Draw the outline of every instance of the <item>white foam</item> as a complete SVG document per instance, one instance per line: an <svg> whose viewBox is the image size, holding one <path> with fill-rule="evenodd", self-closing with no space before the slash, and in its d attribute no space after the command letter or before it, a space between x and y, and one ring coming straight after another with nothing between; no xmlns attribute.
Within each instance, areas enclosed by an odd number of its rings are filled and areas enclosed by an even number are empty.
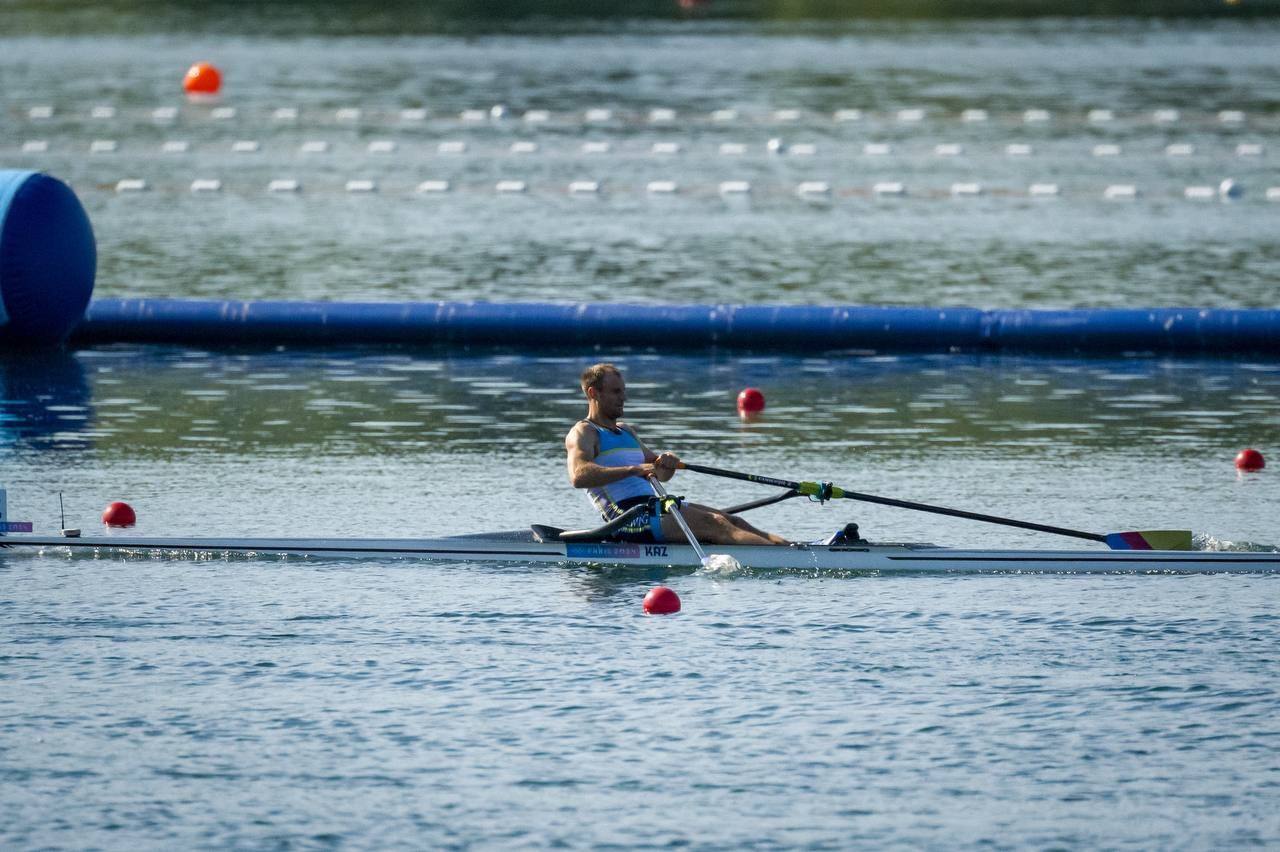
<svg viewBox="0 0 1280 852"><path fill-rule="evenodd" d="M651 194L669 194L677 192L677 184L673 181L663 180L651 181L646 185L646 191Z"/></svg>
<svg viewBox="0 0 1280 852"><path fill-rule="evenodd" d="M474 109L465 109L460 114L460 120L467 122L480 122L487 121L488 117L488 113L484 110Z"/></svg>
<svg viewBox="0 0 1280 852"><path fill-rule="evenodd" d="M595 108L586 110L585 117L585 121L593 123L600 123L612 121L613 115L611 110L603 108Z"/></svg>
<svg viewBox="0 0 1280 852"><path fill-rule="evenodd" d="M1006 146L1005 151L1008 156L1022 157L1029 156L1033 153L1033 147L1025 143L1011 143Z"/></svg>
<svg viewBox="0 0 1280 852"><path fill-rule="evenodd" d="M538 143L529 141L515 141L510 147L510 153L515 154L527 154L536 153L539 149Z"/></svg>
<svg viewBox="0 0 1280 852"><path fill-rule="evenodd" d="M168 106L155 108L152 112L152 117L154 121L161 122L170 122L176 120L178 112L177 107Z"/></svg>
<svg viewBox="0 0 1280 852"><path fill-rule="evenodd" d="M942 143L935 146L934 150L935 156L946 157L954 157L962 155L964 150L962 145L953 143Z"/></svg>
<svg viewBox="0 0 1280 852"><path fill-rule="evenodd" d="M212 109L210 114L213 119L218 120L229 120L236 117L237 112L234 107L219 107Z"/></svg>
<svg viewBox="0 0 1280 852"><path fill-rule="evenodd" d="M1112 110L1108 109L1092 109L1087 113L1087 118L1090 123L1108 123L1114 120L1114 114Z"/></svg>
<svg viewBox="0 0 1280 852"><path fill-rule="evenodd" d="M809 195L829 195L831 191L829 183L822 181L807 181L799 184L796 189L797 194L802 196Z"/></svg>
<svg viewBox="0 0 1280 852"><path fill-rule="evenodd" d="M116 108L112 106L96 106L91 109L90 115L92 119L98 119L98 120L115 118L116 114Z"/></svg>
<svg viewBox="0 0 1280 852"><path fill-rule="evenodd" d="M425 180L419 183L415 190L419 193L446 193L450 191L451 186L449 181L445 180L436 180Z"/></svg>
<svg viewBox="0 0 1280 852"><path fill-rule="evenodd" d="M550 114L547 110L537 109L526 111L523 116L523 120L527 123L547 123L550 119Z"/></svg>
<svg viewBox="0 0 1280 852"><path fill-rule="evenodd" d="M368 152L374 154L387 154L394 153L397 149L397 143L391 140L372 140L367 147Z"/></svg>
<svg viewBox="0 0 1280 852"><path fill-rule="evenodd" d="M115 189L117 193L140 192L145 191L148 187L147 182L143 179L121 179L116 184Z"/></svg>
<svg viewBox="0 0 1280 852"><path fill-rule="evenodd" d="M890 154L892 150L891 145L884 143L868 143L863 146L863 154L867 156L885 156Z"/></svg>
<svg viewBox="0 0 1280 852"><path fill-rule="evenodd" d="M1189 186L1184 189L1184 197L1189 200L1196 200L1200 201L1207 200L1213 200L1216 196L1216 191L1214 187L1210 186Z"/></svg>
<svg viewBox="0 0 1280 852"><path fill-rule="evenodd" d="M711 114L711 120L718 122L731 122L737 120L738 114L736 110L732 109L716 109Z"/></svg>
<svg viewBox="0 0 1280 852"><path fill-rule="evenodd" d="M1242 157L1260 157L1263 153L1263 145L1256 143L1240 143L1236 148L1236 155Z"/></svg>
<svg viewBox="0 0 1280 852"><path fill-rule="evenodd" d="M467 143L460 141L446 141L441 143L436 147L439 154L448 154L452 155L465 153L467 150Z"/></svg>
<svg viewBox="0 0 1280 852"><path fill-rule="evenodd" d="M965 109L961 114L961 121L968 123L977 123L987 121L989 117L987 110L983 109Z"/></svg>
<svg viewBox="0 0 1280 852"><path fill-rule="evenodd" d="M911 108L909 109L902 109L898 111L897 116L898 121L904 123L917 123L923 120L925 116L925 110L917 108Z"/></svg>
<svg viewBox="0 0 1280 852"><path fill-rule="evenodd" d="M1172 124L1180 121L1180 112L1176 109L1158 109L1153 112L1153 121L1158 124Z"/></svg>
<svg viewBox="0 0 1280 852"><path fill-rule="evenodd" d="M1050 197L1056 197L1060 195L1060 189L1057 183L1034 183L1029 186L1028 193L1031 197L1037 197L1041 198Z"/></svg>
<svg viewBox="0 0 1280 852"><path fill-rule="evenodd" d="M255 153L260 150L260 146L259 142L252 140L239 140L232 143L231 150L236 153Z"/></svg>
<svg viewBox="0 0 1280 852"><path fill-rule="evenodd" d="M52 118L54 114L54 107L46 105L32 106L28 111L28 118L35 120L43 120Z"/></svg>
<svg viewBox="0 0 1280 852"><path fill-rule="evenodd" d="M789 123L799 121L801 114L800 110L796 109L781 109L774 112L773 117L776 122Z"/></svg>
<svg viewBox="0 0 1280 852"><path fill-rule="evenodd" d="M872 189L873 193L878 196L906 196L906 189L902 182L881 182L875 184Z"/></svg>
<svg viewBox="0 0 1280 852"><path fill-rule="evenodd" d="M833 119L837 122L847 122L860 121L863 117L863 112L859 109L837 109L833 115Z"/></svg>
<svg viewBox="0 0 1280 852"><path fill-rule="evenodd" d="M428 113L425 108L405 108L400 111L400 120L406 122L420 122L425 121Z"/></svg>
<svg viewBox="0 0 1280 852"><path fill-rule="evenodd" d="M732 156L738 156L746 153L746 145L742 143L735 143L728 142L721 143L718 150L721 155Z"/></svg>
<svg viewBox="0 0 1280 852"><path fill-rule="evenodd" d="M594 141L592 142L584 142L581 147L581 152L585 154L605 154L611 152L611 146L610 142Z"/></svg>
<svg viewBox="0 0 1280 852"><path fill-rule="evenodd" d="M1104 143L1093 146L1092 155L1095 157L1111 157L1118 156L1122 153L1120 146L1112 143Z"/></svg>
<svg viewBox="0 0 1280 852"><path fill-rule="evenodd" d="M1194 155L1195 149L1193 145L1184 143L1175 143L1167 146L1165 150L1167 156L1174 157L1188 157Z"/></svg>
<svg viewBox="0 0 1280 852"><path fill-rule="evenodd" d="M295 107L278 107L272 111L272 118L277 121L296 121L299 116L299 110Z"/></svg>
<svg viewBox="0 0 1280 852"><path fill-rule="evenodd" d="M748 181L736 180L731 181L724 181L719 184L719 190L720 194L743 194L750 193L751 189L751 185Z"/></svg>
<svg viewBox="0 0 1280 852"><path fill-rule="evenodd" d="M325 153L329 151L330 147L328 141L318 140L310 140L302 143L300 150L303 153Z"/></svg>
<svg viewBox="0 0 1280 852"><path fill-rule="evenodd" d="M1268 202L1280 202L1280 186L1268 187L1265 193L1265 196Z"/></svg>
<svg viewBox="0 0 1280 852"><path fill-rule="evenodd" d="M1244 122L1246 118L1244 111L1234 110L1223 110L1218 113L1218 118L1221 123L1226 124L1240 124Z"/></svg>
<svg viewBox="0 0 1280 852"><path fill-rule="evenodd" d="M192 193L216 193L221 191L222 187L221 181L216 179L195 179L189 188Z"/></svg>
<svg viewBox="0 0 1280 852"><path fill-rule="evenodd" d="M793 156L812 156L816 154L817 150L816 145L809 143L798 143L790 146L787 150L787 153Z"/></svg>
<svg viewBox="0 0 1280 852"><path fill-rule="evenodd" d="M981 184L974 182L958 182L951 185L951 195L954 197L973 197L983 195L983 189Z"/></svg>
<svg viewBox="0 0 1280 852"><path fill-rule="evenodd" d="M378 188L376 181L365 179L355 179L346 181L345 186L346 192L359 194L376 192Z"/></svg>
<svg viewBox="0 0 1280 852"><path fill-rule="evenodd" d="M495 185L495 192L502 194L518 194L526 192L527 186L525 182L520 180L500 180Z"/></svg>
<svg viewBox="0 0 1280 852"><path fill-rule="evenodd" d="M673 142L654 142L651 148L652 154L665 155L672 155L680 153L681 147L679 143Z"/></svg>
<svg viewBox="0 0 1280 852"><path fill-rule="evenodd" d="M1048 110L1040 109L1028 109L1023 114L1023 119L1024 123L1044 123L1051 120L1051 114Z"/></svg>
<svg viewBox="0 0 1280 852"><path fill-rule="evenodd" d="M89 150L91 154L104 153L115 153L118 149L118 143L114 140L93 140L90 145Z"/></svg>
<svg viewBox="0 0 1280 852"><path fill-rule="evenodd" d="M21 149L23 153L46 153L49 149L49 143L45 140L28 140L23 143Z"/></svg>
<svg viewBox="0 0 1280 852"><path fill-rule="evenodd" d="M669 108L655 108L649 112L649 121L652 123L667 123L675 120L676 114L674 110Z"/></svg>
<svg viewBox="0 0 1280 852"><path fill-rule="evenodd" d="M300 191L300 185L298 181L294 179L273 179L268 183L267 191L271 193L293 193Z"/></svg>
<svg viewBox="0 0 1280 852"><path fill-rule="evenodd" d="M362 109L351 107L346 108L339 108L335 113L335 119L340 122L356 122L360 120L362 116Z"/></svg>
<svg viewBox="0 0 1280 852"><path fill-rule="evenodd" d="M593 180L577 180L570 183L568 188L569 194L593 194L598 193L600 186L598 182Z"/></svg>

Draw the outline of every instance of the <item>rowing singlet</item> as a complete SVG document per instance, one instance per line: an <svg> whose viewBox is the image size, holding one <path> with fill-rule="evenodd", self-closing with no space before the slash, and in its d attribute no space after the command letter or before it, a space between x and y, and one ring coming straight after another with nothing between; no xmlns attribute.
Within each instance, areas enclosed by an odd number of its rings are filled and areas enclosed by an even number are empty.
<svg viewBox="0 0 1280 852"><path fill-rule="evenodd" d="M627 507L636 503L636 498L650 499L654 493L649 483L637 476L631 476L607 485L585 489L589 497L603 518L611 520L619 515ZM599 452L594 462L603 467L623 467L645 463L644 454L636 438L628 430L620 429L615 433L588 420L587 423L597 430L599 441Z"/></svg>

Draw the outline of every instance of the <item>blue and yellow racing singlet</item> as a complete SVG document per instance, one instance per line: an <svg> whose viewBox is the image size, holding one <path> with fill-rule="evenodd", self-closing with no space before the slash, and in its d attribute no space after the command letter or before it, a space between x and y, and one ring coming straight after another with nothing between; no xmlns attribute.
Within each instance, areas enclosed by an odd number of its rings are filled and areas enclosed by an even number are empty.
<svg viewBox="0 0 1280 852"><path fill-rule="evenodd" d="M619 515L627 507L635 504L637 498L646 499L655 495L650 484L638 476L631 476L607 485L585 489L589 497L603 518L611 520ZM634 435L624 429L614 432L586 420L597 431L599 439L599 453L593 461L603 467L625 467L645 463L644 453Z"/></svg>

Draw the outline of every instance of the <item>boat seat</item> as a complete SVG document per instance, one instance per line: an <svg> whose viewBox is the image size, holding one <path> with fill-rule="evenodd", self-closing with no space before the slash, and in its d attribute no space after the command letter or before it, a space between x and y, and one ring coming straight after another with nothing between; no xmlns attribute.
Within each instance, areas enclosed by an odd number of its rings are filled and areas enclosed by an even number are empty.
<svg viewBox="0 0 1280 852"><path fill-rule="evenodd" d="M623 527L647 509L647 504L642 503L628 509L616 518L596 528L584 530L566 530L542 524L532 524L531 529L536 541L543 542L563 541L568 542L593 542L610 541L614 532Z"/></svg>

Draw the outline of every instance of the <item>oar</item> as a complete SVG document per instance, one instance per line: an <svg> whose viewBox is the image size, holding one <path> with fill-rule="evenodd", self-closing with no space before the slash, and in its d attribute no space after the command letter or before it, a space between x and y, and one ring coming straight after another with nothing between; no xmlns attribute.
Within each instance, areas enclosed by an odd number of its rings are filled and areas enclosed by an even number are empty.
<svg viewBox="0 0 1280 852"><path fill-rule="evenodd" d="M708 566L709 562L708 556L702 548L694 534L683 517L674 500L666 503L666 509L674 518L684 533L689 543L703 566ZM649 480L657 496L667 502L668 494L655 476L648 476Z"/></svg>
<svg viewBox="0 0 1280 852"><path fill-rule="evenodd" d="M1120 532L1101 534L908 501L845 490L830 483L801 482L786 480L682 462L679 467L695 472L788 489L821 501L844 498L985 522L1101 542L1115 550L1192 550L1191 530L1156 530Z"/></svg>

